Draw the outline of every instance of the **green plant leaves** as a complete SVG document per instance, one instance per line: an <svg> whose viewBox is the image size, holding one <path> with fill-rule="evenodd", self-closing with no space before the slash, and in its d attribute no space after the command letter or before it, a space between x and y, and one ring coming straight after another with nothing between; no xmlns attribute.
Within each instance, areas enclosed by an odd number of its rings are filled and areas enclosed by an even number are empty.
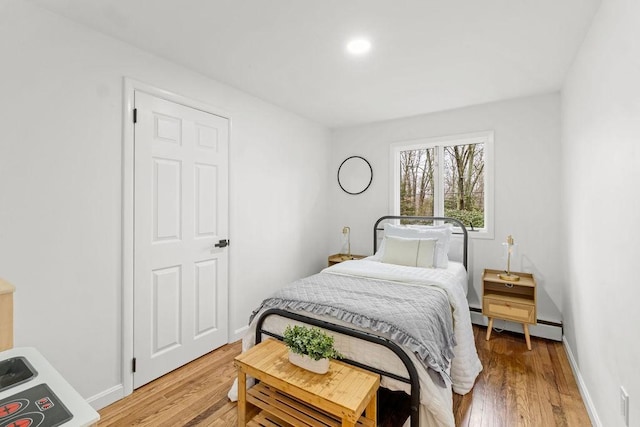
<svg viewBox="0 0 640 427"><path fill-rule="evenodd" d="M292 352L308 356L314 360L319 360L325 358L342 358L343 356L334 349L334 338L330 336L318 328L302 326L288 326L285 330L283 335L285 343Z"/></svg>

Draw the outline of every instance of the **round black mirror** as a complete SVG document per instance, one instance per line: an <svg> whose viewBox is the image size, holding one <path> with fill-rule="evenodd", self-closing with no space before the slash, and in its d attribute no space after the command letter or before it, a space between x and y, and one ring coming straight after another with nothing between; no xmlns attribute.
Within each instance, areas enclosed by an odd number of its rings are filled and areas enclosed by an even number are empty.
<svg viewBox="0 0 640 427"><path fill-rule="evenodd" d="M338 170L337 177L340 188L347 193L354 195L360 194L367 190L372 181L373 175L372 168L369 162L361 156L351 156L344 160L341 164Z"/></svg>

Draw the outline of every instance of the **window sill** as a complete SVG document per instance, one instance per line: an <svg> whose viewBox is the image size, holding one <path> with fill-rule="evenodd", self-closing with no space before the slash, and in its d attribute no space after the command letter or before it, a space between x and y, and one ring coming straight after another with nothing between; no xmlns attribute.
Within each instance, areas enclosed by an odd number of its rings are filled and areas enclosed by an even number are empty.
<svg viewBox="0 0 640 427"><path fill-rule="evenodd" d="M469 239L473 239L488 240L494 239L494 233L491 231L486 230L482 230L474 231L467 229Z"/></svg>

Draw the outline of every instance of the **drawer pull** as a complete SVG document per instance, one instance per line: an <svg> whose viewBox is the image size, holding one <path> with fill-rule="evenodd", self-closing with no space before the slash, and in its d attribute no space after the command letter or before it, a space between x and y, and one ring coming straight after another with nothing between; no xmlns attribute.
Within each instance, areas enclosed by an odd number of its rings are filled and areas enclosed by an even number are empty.
<svg viewBox="0 0 640 427"><path fill-rule="evenodd" d="M509 288L513 288L514 285L511 283L507 283L506 282L505 287Z"/></svg>

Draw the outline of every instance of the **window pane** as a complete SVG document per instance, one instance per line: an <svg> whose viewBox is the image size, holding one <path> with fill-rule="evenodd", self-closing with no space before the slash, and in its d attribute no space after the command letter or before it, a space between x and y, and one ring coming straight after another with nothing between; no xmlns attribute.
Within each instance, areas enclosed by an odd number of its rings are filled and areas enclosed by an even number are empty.
<svg viewBox="0 0 640 427"><path fill-rule="evenodd" d="M445 216L457 218L463 222L467 227L478 228L484 228L484 143L449 146L444 147L444 175L443 179L444 187L444 202Z"/></svg>
<svg viewBox="0 0 640 427"><path fill-rule="evenodd" d="M434 189L435 148L423 149L403 151L400 152L400 214L410 216L433 216L434 212Z"/></svg>

